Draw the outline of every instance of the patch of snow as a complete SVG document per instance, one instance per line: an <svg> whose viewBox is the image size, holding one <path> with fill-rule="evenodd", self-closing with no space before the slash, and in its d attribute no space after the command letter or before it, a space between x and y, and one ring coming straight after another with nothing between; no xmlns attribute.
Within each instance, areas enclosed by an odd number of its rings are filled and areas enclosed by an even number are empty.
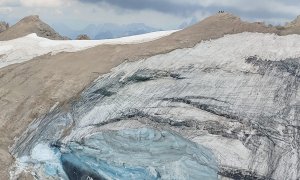
<svg viewBox="0 0 300 180"><path fill-rule="evenodd" d="M62 52L74 52L87 49L98 45L111 44L134 44L146 42L155 40L171 34L177 31L175 30L171 31L161 31L139 35L120 38L115 39L99 40L52 40L40 37L38 37L35 33L16 39L8 41L0 41L0 68L13 64L17 63L21 63L32 59L36 57L50 53L53 55Z"/></svg>

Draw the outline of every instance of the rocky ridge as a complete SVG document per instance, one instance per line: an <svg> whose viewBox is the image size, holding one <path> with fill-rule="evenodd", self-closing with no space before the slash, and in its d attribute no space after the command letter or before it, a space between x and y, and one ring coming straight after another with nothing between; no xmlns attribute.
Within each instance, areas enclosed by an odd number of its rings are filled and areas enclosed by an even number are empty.
<svg viewBox="0 0 300 180"><path fill-rule="evenodd" d="M31 16L28 16L24 18L14 25L12 26L8 29L0 34L0 41L4 41L14 39L25 36L32 33L36 33L38 36L43 37L50 39L57 40L64 40L68 38L60 36L54 29L53 29L48 25L42 21L40 20L39 16L35 15Z"/></svg>
<svg viewBox="0 0 300 180"><path fill-rule="evenodd" d="M82 35L78 35L76 39L77 40L91 40L91 39L88 35L84 34L80 34Z"/></svg>
<svg viewBox="0 0 300 180"><path fill-rule="evenodd" d="M300 16L296 17L296 19L289 23L288 23L284 26L280 27L280 31L279 34L282 35L295 34L299 34L300 32Z"/></svg>

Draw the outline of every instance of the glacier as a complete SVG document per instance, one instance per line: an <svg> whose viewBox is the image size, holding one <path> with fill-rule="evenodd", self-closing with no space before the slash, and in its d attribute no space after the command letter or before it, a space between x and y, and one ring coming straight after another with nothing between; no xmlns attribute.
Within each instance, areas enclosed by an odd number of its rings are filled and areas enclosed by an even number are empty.
<svg viewBox="0 0 300 180"><path fill-rule="evenodd" d="M68 104L60 104L52 108L50 112L43 117L34 121L10 149L17 161L11 172L12 177L25 170L31 172L39 179L75 179L79 177L98 179L165 179L214 179L220 178L245 179L296 179L300 177L299 159L299 119L300 105L298 88L300 73L300 35L278 36L274 34L242 33L233 35L227 35L220 39L202 42L192 48L181 49L133 62L128 61L116 67L109 73L99 77L77 97L71 100Z"/></svg>

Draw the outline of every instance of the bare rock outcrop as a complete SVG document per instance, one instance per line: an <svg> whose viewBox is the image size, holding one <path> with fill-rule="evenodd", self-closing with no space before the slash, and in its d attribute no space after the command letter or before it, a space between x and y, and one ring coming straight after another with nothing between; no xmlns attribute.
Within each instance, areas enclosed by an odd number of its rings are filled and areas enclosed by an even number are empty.
<svg viewBox="0 0 300 180"><path fill-rule="evenodd" d="M76 39L77 40L91 40L91 39L88 35L84 34L80 34L82 35L78 35Z"/></svg>
<svg viewBox="0 0 300 180"><path fill-rule="evenodd" d="M280 33L278 34L282 35L295 34L300 34L300 16L296 16L298 17L292 21L285 26L280 26Z"/></svg>
<svg viewBox="0 0 300 180"><path fill-rule="evenodd" d="M0 33L7 30L9 28L9 24L7 22L3 21L1 21L0 24Z"/></svg>
<svg viewBox="0 0 300 180"><path fill-rule="evenodd" d="M60 36L53 28L52 28L47 24L40 19L38 15L34 15L32 16L28 16L24 18L14 25L4 32L0 34L0 39L1 41L14 39L17 38L28 35L28 34L35 33L39 36L42 37L54 40L63 40L67 38Z"/></svg>
<svg viewBox="0 0 300 180"><path fill-rule="evenodd" d="M297 16L296 19L295 19L286 25L286 27L291 27L300 26L300 16Z"/></svg>

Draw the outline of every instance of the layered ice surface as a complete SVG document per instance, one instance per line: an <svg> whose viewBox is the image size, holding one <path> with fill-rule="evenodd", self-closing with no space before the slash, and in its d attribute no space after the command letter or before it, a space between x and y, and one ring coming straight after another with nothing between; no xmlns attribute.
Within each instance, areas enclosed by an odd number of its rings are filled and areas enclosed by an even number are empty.
<svg viewBox="0 0 300 180"><path fill-rule="evenodd" d="M98 176L107 179L194 179L198 178L203 179L217 179L217 165L212 153L207 149L189 141L173 133L145 128L139 129L130 129L118 131L109 131L99 132L83 138L81 142L71 142L66 145L71 151L62 155L63 166L70 179L74 179L74 176L78 177L78 172L82 172L82 176ZM86 168L91 174L87 173L83 173L82 167ZM79 170L74 173L74 168Z"/></svg>
<svg viewBox="0 0 300 180"><path fill-rule="evenodd" d="M90 178L95 180L98 179L159 179L217 179L217 171L218 173L217 163L212 153L207 149L169 131L143 128L137 129L126 129L118 131L106 131L94 133L81 139L80 141L72 141L62 146L55 144L48 145L44 144L37 144L31 152L30 156L23 160L23 165L32 163L35 164L35 169L40 171L37 176L42 179L45 178L78 180Z"/></svg>

